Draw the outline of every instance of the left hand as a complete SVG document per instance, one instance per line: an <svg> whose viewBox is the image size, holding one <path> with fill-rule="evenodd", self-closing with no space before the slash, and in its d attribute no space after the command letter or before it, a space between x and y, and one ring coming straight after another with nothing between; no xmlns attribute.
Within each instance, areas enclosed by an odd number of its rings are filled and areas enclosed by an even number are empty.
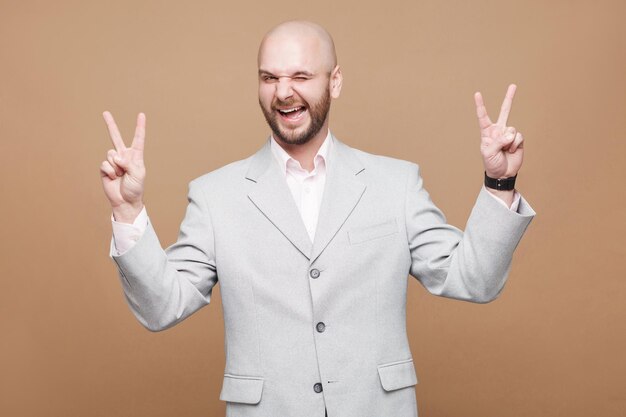
<svg viewBox="0 0 626 417"><path fill-rule="evenodd" d="M488 115L480 92L476 92L474 96L478 120L481 133L481 152L485 170L488 176L494 178L504 178L516 176L522 164L523 158L523 138L521 133L517 131L514 127L506 126L516 88L516 84L511 84L508 88L506 95L502 104L500 113L497 122L494 124L490 119Z"/></svg>

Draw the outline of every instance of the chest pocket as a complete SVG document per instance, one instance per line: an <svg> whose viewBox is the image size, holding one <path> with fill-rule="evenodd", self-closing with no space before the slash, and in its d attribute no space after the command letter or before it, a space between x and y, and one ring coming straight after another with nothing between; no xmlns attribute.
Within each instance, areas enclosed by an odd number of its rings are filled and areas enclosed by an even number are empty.
<svg viewBox="0 0 626 417"><path fill-rule="evenodd" d="M349 240L351 244L356 244L380 238L394 234L398 232L398 226L395 218L391 218L383 222L360 228L353 229L348 231Z"/></svg>

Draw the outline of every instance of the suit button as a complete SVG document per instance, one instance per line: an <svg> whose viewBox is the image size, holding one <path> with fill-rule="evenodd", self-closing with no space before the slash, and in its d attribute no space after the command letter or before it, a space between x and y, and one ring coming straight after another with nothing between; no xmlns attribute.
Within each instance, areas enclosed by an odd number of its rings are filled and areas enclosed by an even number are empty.
<svg viewBox="0 0 626 417"><path fill-rule="evenodd" d="M321 393L323 391L323 387L321 383L316 383L313 388L316 393Z"/></svg>
<svg viewBox="0 0 626 417"><path fill-rule="evenodd" d="M311 278L315 279L319 277L320 275L320 271L317 269L312 269L310 272L310 274Z"/></svg>
<svg viewBox="0 0 626 417"><path fill-rule="evenodd" d="M324 332L325 330L325 324L322 322L318 322L316 326L316 330L320 333Z"/></svg>

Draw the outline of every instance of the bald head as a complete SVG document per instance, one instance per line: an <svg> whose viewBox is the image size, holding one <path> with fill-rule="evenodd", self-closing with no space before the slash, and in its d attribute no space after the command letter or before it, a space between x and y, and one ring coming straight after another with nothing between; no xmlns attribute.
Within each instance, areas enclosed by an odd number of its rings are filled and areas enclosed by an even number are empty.
<svg viewBox="0 0 626 417"><path fill-rule="evenodd" d="M318 66L324 71L330 72L337 66L337 61L334 43L332 38L328 32L321 26L312 22L295 20L282 23L271 29L264 37L259 48L258 57L258 62L259 68L276 61L277 55L286 54L303 54L302 58L307 60L310 65Z"/></svg>
<svg viewBox="0 0 626 417"><path fill-rule="evenodd" d="M331 100L339 97L342 84L342 73L337 63L333 40L325 29L314 23L303 21L289 21L276 26L265 35L260 45L258 57L259 103L274 136L284 146L312 146L311 150L317 150L327 135Z"/></svg>

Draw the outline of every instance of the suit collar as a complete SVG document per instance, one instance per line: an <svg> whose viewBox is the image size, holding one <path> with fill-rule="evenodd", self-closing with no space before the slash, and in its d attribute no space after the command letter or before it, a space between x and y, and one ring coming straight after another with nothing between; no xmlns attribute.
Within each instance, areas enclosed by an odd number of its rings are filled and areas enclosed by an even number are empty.
<svg viewBox="0 0 626 417"><path fill-rule="evenodd" d="M302 169L300 163L290 156L272 136L270 136L270 147L275 158L278 162L282 172L286 174L289 170L296 166ZM323 163L327 167L328 161L328 157L331 146L332 146L333 138L329 130L327 135L317 152L314 158L314 169L318 169L319 164Z"/></svg>
<svg viewBox="0 0 626 417"><path fill-rule="evenodd" d="M338 162L338 165L342 165L346 170L355 176L366 168L355 154L354 149L339 141L335 136L331 134L333 142L333 146L329 147L329 153L328 160L341 158L341 162ZM269 165L274 162L270 144L271 135L259 150L251 156L251 162L246 174L246 178L254 182L259 182L259 180L268 170Z"/></svg>
<svg viewBox="0 0 626 417"><path fill-rule="evenodd" d="M261 149L252 156L246 178L256 184L247 196L251 201L267 218L305 257L313 263L331 241L357 205L367 186L356 178L365 168L353 149L333 137L334 142L329 151L329 159L333 163L328 169L314 242L311 242L291 193L271 151L269 138Z"/></svg>

